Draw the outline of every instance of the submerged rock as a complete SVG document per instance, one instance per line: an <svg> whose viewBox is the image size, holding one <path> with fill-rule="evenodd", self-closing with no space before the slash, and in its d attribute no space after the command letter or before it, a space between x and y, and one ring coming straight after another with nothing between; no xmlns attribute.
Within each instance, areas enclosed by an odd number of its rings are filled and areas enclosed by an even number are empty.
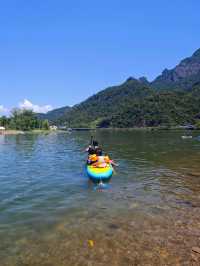
<svg viewBox="0 0 200 266"><path fill-rule="evenodd" d="M198 247L193 247L192 250L194 252L200 254L200 248Z"/></svg>
<svg viewBox="0 0 200 266"><path fill-rule="evenodd" d="M115 230L120 228L119 225L115 224L109 224L109 228L112 229L114 229Z"/></svg>

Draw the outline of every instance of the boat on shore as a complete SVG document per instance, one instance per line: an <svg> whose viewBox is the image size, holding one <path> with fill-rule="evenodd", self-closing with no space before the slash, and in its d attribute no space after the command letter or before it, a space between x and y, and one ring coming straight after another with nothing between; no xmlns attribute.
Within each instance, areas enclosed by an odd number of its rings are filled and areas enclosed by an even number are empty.
<svg viewBox="0 0 200 266"><path fill-rule="evenodd" d="M180 137L183 139L192 139L192 136L190 135L184 135Z"/></svg>

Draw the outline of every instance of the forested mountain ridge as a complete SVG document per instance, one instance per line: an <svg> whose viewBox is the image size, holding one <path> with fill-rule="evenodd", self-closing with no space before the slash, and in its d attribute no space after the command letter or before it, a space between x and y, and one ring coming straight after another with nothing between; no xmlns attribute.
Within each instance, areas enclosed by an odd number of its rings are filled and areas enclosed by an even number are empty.
<svg viewBox="0 0 200 266"><path fill-rule="evenodd" d="M122 84L118 86L114 86L103 90L71 108L65 107L50 112L43 116L48 119L53 123L70 127L128 127L163 126L181 125L191 123L193 124L200 119L200 48L192 56L183 60L173 70L166 70L152 82L148 82L146 78L143 77L139 79L129 78Z"/></svg>
<svg viewBox="0 0 200 266"><path fill-rule="evenodd" d="M68 127L116 127L120 128L127 127L141 127L172 126L188 124L195 124L200 118L200 85L196 85L190 90L155 90L145 85L135 79L126 81L123 85L109 88L89 98L81 104L75 106L63 116L54 122L60 125L65 125Z"/></svg>
<svg viewBox="0 0 200 266"><path fill-rule="evenodd" d="M126 82L121 85L117 86L110 87L92 96L85 101L75 106L61 118L59 119L59 123L65 123L71 127L86 127L90 126L93 127L97 126L107 119L113 116L114 114L119 112L119 110L123 110L127 107L132 105L132 99L137 97L137 100L141 100L150 92L151 88L146 88L144 84L133 78L129 78Z"/></svg>
<svg viewBox="0 0 200 266"><path fill-rule="evenodd" d="M71 108L68 106L64 107L63 107L55 109L46 113L38 113L37 116L39 119L45 120L43 119L48 119L51 123L51 121L55 121L59 119L60 117L64 116L66 112L68 112Z"/></svg>

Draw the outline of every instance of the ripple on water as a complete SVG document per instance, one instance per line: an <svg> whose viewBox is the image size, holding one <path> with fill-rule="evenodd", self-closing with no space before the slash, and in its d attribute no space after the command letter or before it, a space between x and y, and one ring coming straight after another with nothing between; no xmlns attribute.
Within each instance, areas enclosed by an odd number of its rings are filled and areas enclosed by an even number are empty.
<svg viewBox="0 0 200 266"><path fill-rule="evenodd" d="M94 190L94 186L88 182L83 170L85 159L83 149L88 143L90 133L86 132L73 133L69 135L65 134L6 136L0 140L0 214L0 253L1 265L101 265L191 265L195 263L192 251L192 246L199 246L200 228L199 218L200 206L199 165L200 145L195 139L189 142L182 142L180 133L174 132L156 133L104 131L97 131L96 136L104 145L106 151L111 151L111 156L120 163L108 188L104 190Z"/></svg>

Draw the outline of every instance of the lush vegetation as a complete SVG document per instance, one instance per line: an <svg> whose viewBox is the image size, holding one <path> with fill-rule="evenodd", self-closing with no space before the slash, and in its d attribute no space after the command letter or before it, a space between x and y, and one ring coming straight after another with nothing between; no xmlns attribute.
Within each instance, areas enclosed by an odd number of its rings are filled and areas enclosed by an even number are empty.
<svg viewBox="0 0 200 266"><path fill-rule="evenodd" d="M4 116L0 117L0 126L2 126L6 128L7 129L19 130L26 131L36 129L43 129L47 130L49 129L49 125L48 120L42 120L38 119L37 115L31 110L22 109L24 110L18 109L13 109L10 117L6 117Z"/></svg>
<svg viewBox="0 0 200 266"><path fill-rule="evenodd" d="M143 82L130 78L124 84L117 86L108 88L91 97L80 104L75 106L72 108L58 119L54 120L54 123L66 125L68 127L147 127L167 126L166 127L179 125L194 124L199 124L200 114L200 86L196 85L192 90L156 90L149 87Z"/></svg>
<svg viewBox="0 0 200 266"><path fill-rule="evenodd" d="M152 92L140 101L134 100L131 106L127 106L124 110L118 112L118 113L111 117L109 122L112 127L132 127L136 126L143 127L153 127L162 126L169 127L173 126L182 125L192 124L194 125L199 123L200 115L200 88L196 88L190 92L178 91L172 91Z"/></svg>
<svg viewBox="0 0 200 266"><path fill-rule="evenodd" d="M47 114L42 113L38 113L37 115L38 119L42 120L46 119L50 121L55 121L59 119L60 117L65 115L71 108L67 106L66 107L62 107L62 108L55 109L46 113Z"/></svg>
<svg viewBox="0 0 200 266"><path fill-rule="evenodd" d="M68 127L122 127L155 127L162 126L167 127L191 124L195 125L200 129L200 48L192 56L181 61L174 69L165 71L151 83L143 77L138 80L130 78L124 83L118 86L110 87L96 94L79 104L72 107L64 107L51 111L46 114L37 114L37 117L32 111L14 111L11 118L1 118L1 124L11 128L26 130L30 130L34 128L43 128L48 129L48 119L52 124L62 125Z"/></svg>
<svg viewBox="0 0 200 266"><path fill-rule="evenodd" d="M76 105L72 108L66 107L51 111L47 115L43 115L41 118L50 120L50 121L59 125L64 125L68 127L141 127L172 126L190 124L195 124L200 128L200 48L190 57L183 60L173 70L166 70L152 82L148 82L146 78L143 77L138 80L131 78L121 85L108 88L96 94L80 104Z"/></svg>

